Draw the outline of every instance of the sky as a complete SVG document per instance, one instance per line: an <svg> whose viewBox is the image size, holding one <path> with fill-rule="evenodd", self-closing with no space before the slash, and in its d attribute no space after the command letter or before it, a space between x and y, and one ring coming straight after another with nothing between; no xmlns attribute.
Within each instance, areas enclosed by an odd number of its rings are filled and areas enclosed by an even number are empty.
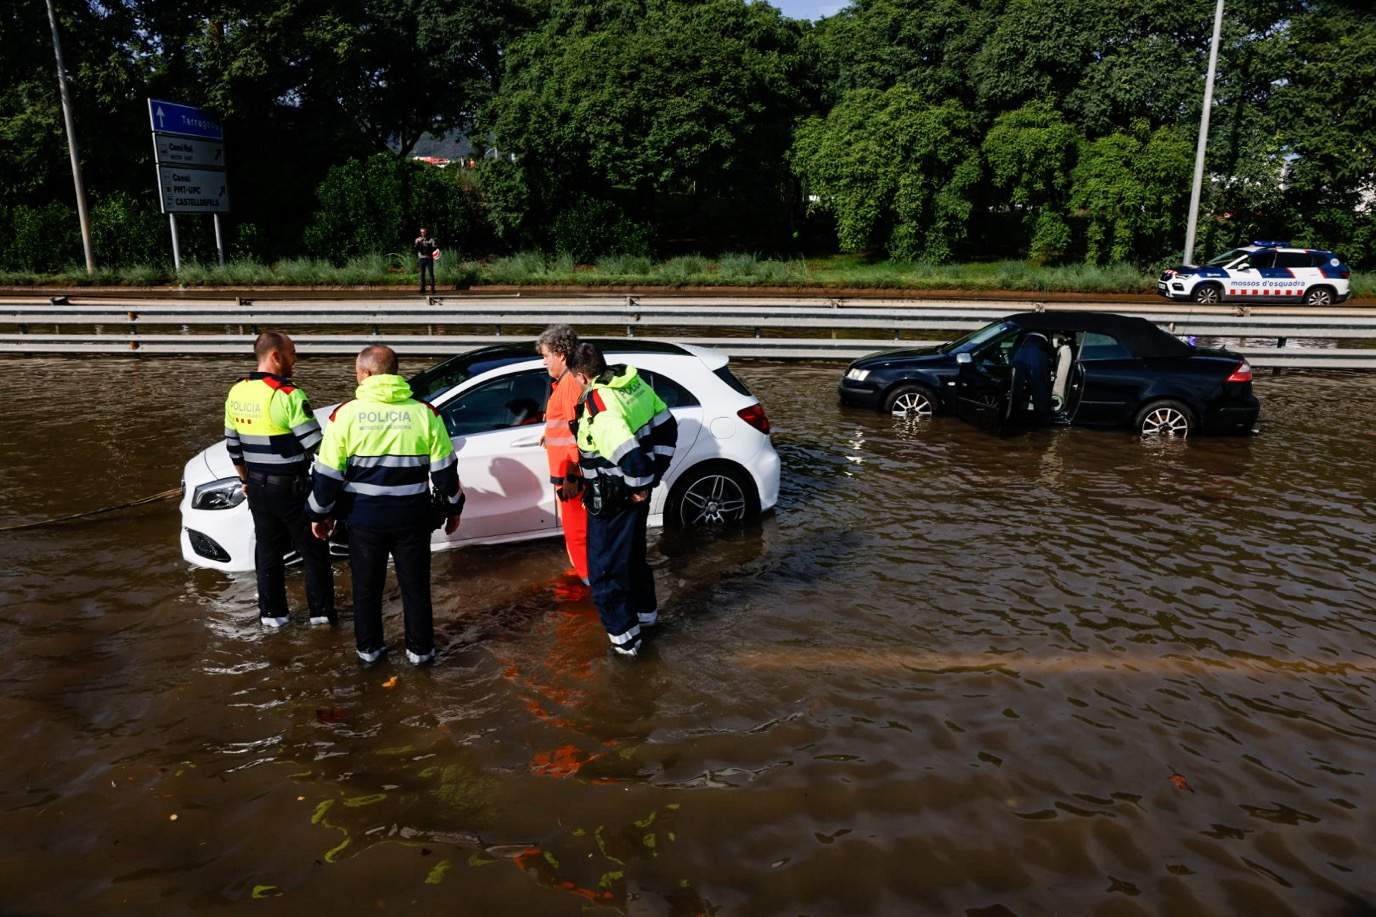
<svg viewBox="0 0 1376 917"><path fill-rule="evenodd" d="M771 4L777 7L790 17L795 18L816 19L833 14L848 4L848 0L769 0Z"/></svg>

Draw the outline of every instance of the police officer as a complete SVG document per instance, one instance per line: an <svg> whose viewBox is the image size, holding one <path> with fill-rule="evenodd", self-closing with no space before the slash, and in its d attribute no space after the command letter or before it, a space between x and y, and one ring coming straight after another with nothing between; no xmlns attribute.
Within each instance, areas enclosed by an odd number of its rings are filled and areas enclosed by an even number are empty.
<svg viewBox="0 0 1376 917"><path fill-rule="evenodd" d="M357 398L343 403L332 413L314 466L314 486L307 504L316 538L328 539L336 517L347 520L353 585L355 637L358 656L366 663L376 662L384 652L381 602L388 555L392 556L403 603L407 660L416 665L432 662L435 654L430 586L430 537L436 512L429 485L433 483L446 534L457 530L464 501L451 440L437 412L429 404L413 399L409 385L398 373L397 355L390 347L375 345L365 348L356 359Z"/></svg>
<svg viewBox="0 0 1376 917"><path fill-rule="evenodd" d="M419 293L426 293L425 279L428 271L430 282L430 292L435 293L434 255L438 247L436 242L429 237L427 229L423 227L419 229L419 235L414 242L414 248L417 256L420 281Z"/></svg>
<svg viewBox="0 0 1376 917"><path fill-rule="evenodd" d="M669 467L677 440L677 423L664 403L631 365L608 366L598 346L584 342L577 347L570 369L585 389L574 426L585 485L584 498L589 514L587 552L593 597L615 652L635 657L641 641L641 629L657 623L657 604L653 575L646 561L646 529L651 493Z"/></svg>
<svg viewBox="0 0 1376 917"><path fill-rule="evenodd" d="M321 432L305 392L292 384L290 377L296 361L295 345L285 333L263 332L255 342L257 370L231 387L226 400L224 425L227 450L244 485L255 530L255 559L260 619L264 626L277 629L288 623L284 556L290 546L303 558L311 625L336 623L328 545L311 537L304 504L309 487L308 473L312 455L321 442Z"/></svg>

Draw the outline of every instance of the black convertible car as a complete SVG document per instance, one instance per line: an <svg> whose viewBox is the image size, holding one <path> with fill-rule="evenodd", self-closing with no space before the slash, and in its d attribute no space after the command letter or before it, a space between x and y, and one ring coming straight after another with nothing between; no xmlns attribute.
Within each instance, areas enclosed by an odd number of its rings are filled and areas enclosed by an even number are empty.
<svg viewBox="0 0 1376 917"><path fill-rule="evenodd" d="M1253 431L1261 407L1252 393L1250 364L1225 350L1198 348L1171 335L1145 319L1100 312L1052 311L1015 314L939 347L878 352L853 362L843 377L838 391L844 404L921 417L952 412L991 431L1052 423L1129 428L1146 435L1184 436L1194 432L1244 433Z"/></svg>

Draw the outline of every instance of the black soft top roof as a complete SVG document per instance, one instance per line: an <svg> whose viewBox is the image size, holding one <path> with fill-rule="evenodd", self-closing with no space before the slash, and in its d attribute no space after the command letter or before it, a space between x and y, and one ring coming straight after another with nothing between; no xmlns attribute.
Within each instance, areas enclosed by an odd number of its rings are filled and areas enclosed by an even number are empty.
<svg viewBox="0 0 1376 917"><path fill-rule="evenodd" d="M1096 332L1113 336L1136 357L1164 357L1189 355L1193 349L1190 345L1145 319L1111 313L1083 311L1046 311L1020 313L1009 316L1007 320L1028 331Z"/></svg>

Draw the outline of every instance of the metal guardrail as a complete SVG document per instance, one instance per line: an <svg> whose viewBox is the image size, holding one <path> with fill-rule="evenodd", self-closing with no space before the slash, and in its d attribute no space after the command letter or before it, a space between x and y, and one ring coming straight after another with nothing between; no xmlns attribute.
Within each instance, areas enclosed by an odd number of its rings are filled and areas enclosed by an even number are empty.
<svg viewBox="0 0 1376 917"><path fill-rule="evenodd" d="M964 333L1015 311L1095 310L1142 316L1177 334L1240 340L1230 346L1258 366L1376 369L1376 349L1339 348L1325 342L1376 339L1376 312L1364 309L1307 309L1291 307L1182 307L1177 304L1038 304L973 301L923 301L919 306L896 300L785 300L753 298L711 299L690 303L679 297L536 297L438 298L434 301L287 300L254 302L145 300L86 302L59 305L29 301L0 301L0 327L14 327L14 333L0 333L0 353L242 354L259 328L304 329L293 336L304 353L351 354L367 343L384 340L403 354L441 356L512 339L502 328L530 328L563 321L582 328L621 329L630 338L657 329L744 329L754 337L671 336L677 341L716 348L732 356L789 359L850 359L887 348L940 342L903 339L911 332ZM773 337L760 335L781 330L798 332L881 331L885 338ZM493 327L498 334L452 334L453 329ZM1294 338L1310 342L1309 346L1288 346ZM315 334L312 329L335 329L341 333Z"/></svg>
<svg viewBox="0 0 1376 917"><path fill-rule="evenodd" d="M243 355L251 349L255 335L108 334L92 335L0 334L0 354L211 355ZM851 360L888 348L938 346L943 340L842 339L820 338L702 338L674 338L674 342L716 349L734 358L809 360ZM513 340L511 335L294 335L300 353L323 356L352 356L369 343L385 342L402 355L442 357ZM1376 350L1317 347L1271 347L1230 344L1228 349L1248 359L1256 367L1327 369L1376 369ZM628 342L652 338L627 338Z"/></svg>

